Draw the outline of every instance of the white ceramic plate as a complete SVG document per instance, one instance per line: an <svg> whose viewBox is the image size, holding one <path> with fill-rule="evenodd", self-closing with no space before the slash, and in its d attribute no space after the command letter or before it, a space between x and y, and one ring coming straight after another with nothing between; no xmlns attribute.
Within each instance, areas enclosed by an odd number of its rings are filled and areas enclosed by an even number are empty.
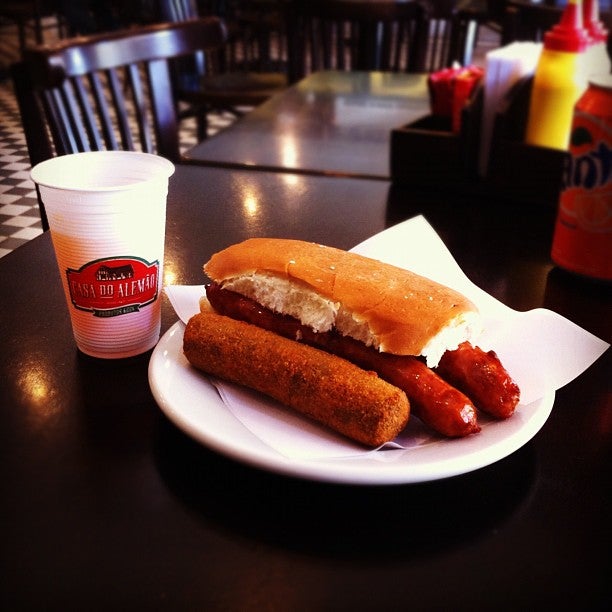
<svg viewBox="0 0 612 612"><path fill-rule="evenodd" d="M306 460L287 458L268 446L246 428L224 404L215 388L205 375L190 366L182 352L184 324L178 321L161 339L152 355L149 370L149 380L154 397L162 410L175 425L204 445L231 458L265 470L306 479L350 484L377 485L416 483L440 479L476 470L508 456L528 442L541 428L551 412L555 395L554 390L529 405L520 405L512 418L504 421L481 421L482 432L462 439L452 440L432 438L421 445L407 449L383 450L349 458Z"/></svg>

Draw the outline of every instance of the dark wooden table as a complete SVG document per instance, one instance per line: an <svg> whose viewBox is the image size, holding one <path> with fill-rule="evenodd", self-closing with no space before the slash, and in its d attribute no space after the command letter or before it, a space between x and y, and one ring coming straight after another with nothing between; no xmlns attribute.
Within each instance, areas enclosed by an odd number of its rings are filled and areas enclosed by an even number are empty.
<svg viewBox="0 0 612 612"><path fill-rule="evenodd" d="M0 260L2 311L0 323L0 603L1 609L126 610L432 610L603 609L610 600L610 350L583 375L557 393L553 412L541 431L521 449L493 465L458 477L416 485L369 487L325 484L279 476L238 464L201 446L170 423L152 399L147 377L149 355L123 361L97 361L76 353L48 232ZM554 212L547 209L512 207L494 200L464 199L393 188L386 182L182 166L171 180L168 209L166 279L173 283L202 283L201 266L213 251L252 235L289 236L349 247L388 226L416 214L424 214L470 277L480 286L515 309L550 307L606 340L611 340L610 291L555 271L548 258ZM163 329L177 320L168 303L164 304Z"/></svg>
<svg viewBox="0 0 612 612"><path fill-rule="evenodd" d="M318 174L331 174L377 178L390 178L389 157L390 131L429 113L429 104L425 75L375 72L348 72L326 71L314 73L282 93L275 96L221 132L197 145L186 154L187 159L197 163L274 170L290 170Z"/></svg>

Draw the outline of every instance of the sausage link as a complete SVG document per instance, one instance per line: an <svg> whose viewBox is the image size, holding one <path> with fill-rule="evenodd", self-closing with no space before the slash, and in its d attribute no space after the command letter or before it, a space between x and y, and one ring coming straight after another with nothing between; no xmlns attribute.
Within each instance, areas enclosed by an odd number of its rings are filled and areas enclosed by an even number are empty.
<svg viewBox="0 0 612 612"><path fill-rule="evenodd" d="M520 399L520 391L518 386L512 379L501 363L494 350L487 352L464 341L455 351L447 351L443 356L436 370L440 376L472 398L477 408L496 418L504 419L509 417L513 414Z"/></svg>
<svg viewBox="0 0 612 612"><path fill-rule="evenodd" d="M381 358L376 370L382 378L404 390L410 399L413 412L425 424L436 432L448 437L462 437L480 431L475 408L468 397L442 379L423 362L413 357L375 354Z"/></svg>
<svg viewBox="0 0 612 612"><path fill-rule="evenodd" d="M462 437L480 431L476 411L469 398L446 382L420 360L414 357L394 355L380 352L358 341L334 332L316 333L309 330L304 333L306 342L312 343L317 342L321 348L355 363L362 368L372 370L385 380L405 391L410 401L412 413L431 429L438 433L448 437Z"/></svg>
<svg viewBox="0 0 612 612"><path fill-rule="evenodd" d="M236 319L244 320L288 338L320 348L352 362L364 369L375 371L380 377L403 390L410 400L412 414L416 416L428 427L439 434L449 437L461 437L480 431L475 409L469 398L446 382L415 357L384 354L353 339L334 332L317 333L294 318L286 315L278 314L239 294L221 288L214 283L206 287L208 300L216 311Z"/></svg>
<svg viewBox="0 0 612 612"><path fill-rule="evenodd" d="M410 411L409 402L404 392L380 378L373 372L368 372L347 361L307 345L298 346L295 342L253 325L214 313L200 313L190 319L185 330L183 348L186 357L194 367L223 379L244 385L270 396L287 406L352 439L369 446L376 447L395 438L406 426Z"/></svg>

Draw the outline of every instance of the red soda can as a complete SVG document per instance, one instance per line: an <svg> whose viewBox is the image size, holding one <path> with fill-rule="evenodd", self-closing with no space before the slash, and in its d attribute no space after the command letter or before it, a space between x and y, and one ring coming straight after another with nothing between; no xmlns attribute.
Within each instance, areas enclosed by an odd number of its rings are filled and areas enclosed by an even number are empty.
<svg viewBox="0 0 612 612"><path fill-rule="evenodd" d="M551 254L552 259L558 266L575 273L602 280L612 281L612 75L590 77L589 87L576 104L572 123L569 153L564 174L564 186L560 196Z"/></svg>

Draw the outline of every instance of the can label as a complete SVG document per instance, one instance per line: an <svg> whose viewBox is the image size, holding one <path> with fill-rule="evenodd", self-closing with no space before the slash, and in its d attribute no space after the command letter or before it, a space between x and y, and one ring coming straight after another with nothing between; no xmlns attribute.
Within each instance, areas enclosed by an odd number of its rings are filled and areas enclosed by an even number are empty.
<svg viewBox="0 0 612 612"><path fill-rule="evenodd" d="M572 126L570 150L565 170L563 190L561 194L551 256L558 265L574 272L605 280L612 280L612 123L604 117L583 111L578 103L575 112Z"/></svg>
<svg viewBox="0 0 612 612"><path fill-rule="evenodd" d="M154 302L158 295L159 261L150 262L136 257L115 257L96 260L88 263L77 270L70 268L66 270L70 295L72 303L77 309L90 312L97 317L107 318L137 312L143 307Z"/></svg>

